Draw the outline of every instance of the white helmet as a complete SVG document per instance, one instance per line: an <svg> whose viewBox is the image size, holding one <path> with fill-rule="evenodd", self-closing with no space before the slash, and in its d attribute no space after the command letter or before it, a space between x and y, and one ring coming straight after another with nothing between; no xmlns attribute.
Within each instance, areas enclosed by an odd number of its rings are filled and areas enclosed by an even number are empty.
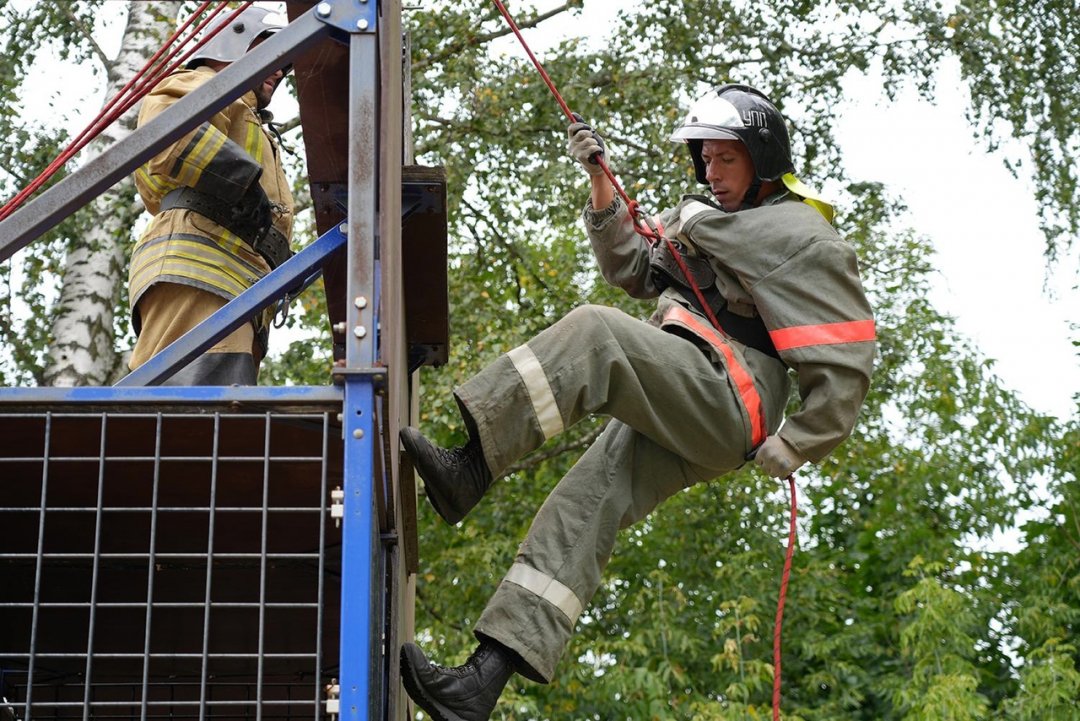
<svg viewBox="0 0 1080 721"><path fill-rule="evenodd" d="M234 62L244 55L257 39L276 33L287 25L287 18L261 7L250 6L228 23L228 27L223 29L191 56L185 66L190 69L203 65L207 61ZM225 11L222 16L209 25L204 32L210 32L224 24L231 13Z"/></svg>
<svg viewBox="0 0 1080 721"><path fill-rule="evenodd" d="M741 141L747 149L752 160L758 181L773 181L794 170L791 158L789 136L784 119L775 106L761 91L743 84L729 84L714 88L694 103L683 122L672 134L671 140L687 142L699 183L707 184L701 153L703 141L713 139L728 139Z"/></svg>

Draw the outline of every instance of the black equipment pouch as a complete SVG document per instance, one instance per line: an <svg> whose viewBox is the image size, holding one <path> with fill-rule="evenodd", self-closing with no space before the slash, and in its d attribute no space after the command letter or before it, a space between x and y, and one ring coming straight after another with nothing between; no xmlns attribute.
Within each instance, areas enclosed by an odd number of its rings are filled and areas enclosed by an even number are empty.
<svg viewBox="0 0 1080 721"><path fill-rule="evenodd" d="M252 246L267 262L272 270L291 258L294 254L290 248L287 238L272 226L267 229L267 233Z"/></svg>
<svg viewBox="0 0 1080 721"><path fill-rule="evenodd" d="M293 255L286 238L272 226L271 205L264 191L255 182L247 193L235 204L226 203L215 197L189 187L176 188L165 195L160 203L160 212L176 208L190 209L227 229L245 241L266 260L271 269L278 267Z"/></svg>
<svg viewBox="0 0 1080 721"><path fill-rule="evenodd" d="M699 289L704 291L715 286L716 276L706 259L696 255L688 254L685 245L673 239L670 244L663 239L653 244L650 254L650 266L655 284L662 289L675 285L690 290L691 286L683 275L682 271L671 252L671 245L678 252Z"/></svg>

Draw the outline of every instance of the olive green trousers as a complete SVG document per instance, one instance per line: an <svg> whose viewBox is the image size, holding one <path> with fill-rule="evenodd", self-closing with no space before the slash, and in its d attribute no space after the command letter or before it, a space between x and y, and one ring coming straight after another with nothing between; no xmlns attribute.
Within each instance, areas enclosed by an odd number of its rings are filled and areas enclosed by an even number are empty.
<svg viewBox="0 0 1080 721"><path fill-rule="evenodd" d="M512 566L479 619L475 631L479 638L490 637L516 651L525 663L520 672L538 682L549 682L575 625L598 588L619 531L646 517L657 505L680 490L718 476L741 465L750 449L749 418L724 365L715 362L693 341L665 331L607 307L583 305L527 343L507 353L457 389L454 394L475 425L489 467L496 479L509 465L587 415L606 414L614 419L549 495L534 520Z"/></svg>

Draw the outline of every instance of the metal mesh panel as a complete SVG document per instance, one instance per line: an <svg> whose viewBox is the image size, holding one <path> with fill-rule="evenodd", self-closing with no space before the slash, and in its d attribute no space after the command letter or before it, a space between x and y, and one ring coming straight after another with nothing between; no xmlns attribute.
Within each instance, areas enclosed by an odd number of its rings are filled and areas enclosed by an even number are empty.
<svg viewBox="0 0 1080 721"><path fill-rule="evenodd" d="M0 719L140 718L204 719L321 718L325 713L325 688L336 674L339 605L340 533L328 518L330 491L340 483L340 426L332 413L102 413L5 413L0 457L0 651Z"/></svg>

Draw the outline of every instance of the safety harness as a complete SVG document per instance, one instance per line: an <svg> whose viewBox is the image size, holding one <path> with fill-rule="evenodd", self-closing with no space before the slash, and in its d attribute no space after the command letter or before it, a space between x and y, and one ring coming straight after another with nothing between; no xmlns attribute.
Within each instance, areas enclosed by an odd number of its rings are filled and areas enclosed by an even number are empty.
<svg viewBox="0 0 1080 721"><path fill-rule="evenodd" d="M733 312L716 285L716 274L706 259L696 254L691 254L685 244L670 238L669 242L653 244L650 251L650 266L653 282L661 291L670 288L677 292L692 306L704 315L709 316L701 302L705 302L722 327L716 329L721 333L784 363L774 344L767 327L759 315L747 316ZM704 196L692 196L702 202L712 205L712 201ZM663 234L663 227L657 222L657 229ZM698 287L699 293L694 292L693 286Z"/></svg>

